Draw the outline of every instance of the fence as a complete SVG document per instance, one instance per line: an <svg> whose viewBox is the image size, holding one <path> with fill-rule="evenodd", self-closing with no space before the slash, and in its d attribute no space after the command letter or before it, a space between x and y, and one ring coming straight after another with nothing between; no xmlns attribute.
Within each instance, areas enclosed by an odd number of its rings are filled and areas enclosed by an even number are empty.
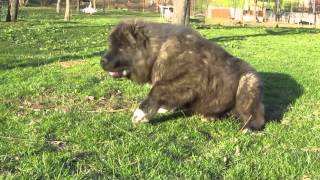
<svg viewBox="0 0 320 180"><path fill-rule="evenodd" d="M223 19L227 21L231 19L237 21L241 21L245 23L255 22L259 23L264 22L273 22L278 21L283 23L296 24L313 24L320 25L320 0L297 0L295 1L291 0L291 3L282 5L276 10L274 1L266 1L258 0L256 4L252 3L245 3L240 7L233 6L228 6L208 5L207 18L214 19Z"/></svg>

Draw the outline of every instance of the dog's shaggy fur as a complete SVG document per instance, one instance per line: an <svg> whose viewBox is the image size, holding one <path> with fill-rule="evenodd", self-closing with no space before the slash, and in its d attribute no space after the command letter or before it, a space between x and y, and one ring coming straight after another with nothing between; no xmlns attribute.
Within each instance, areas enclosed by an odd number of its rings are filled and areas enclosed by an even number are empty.
<svg viewBox="0 0 320 180"><path fill-rule="evenodd" d="M239 118L243 121L245 127L251 129L261 129L265 123L264 116L264 105L262 104L263 86L261 81L256 71L247 63L231 55L216 44L205 39L191 29L178 25L138 22L129 21L120 23L110 35L110 48L102 58L101 62L103 69L107 71L114 77L126 77L138 83L152 83L152 88L149 94L134 113L132 120L134 123L141 122L148 122L157 112L160 108L165 107L171 109L178 107L187 107L191 112L212 118L219 117L227 113L232 114Z"/></svg>

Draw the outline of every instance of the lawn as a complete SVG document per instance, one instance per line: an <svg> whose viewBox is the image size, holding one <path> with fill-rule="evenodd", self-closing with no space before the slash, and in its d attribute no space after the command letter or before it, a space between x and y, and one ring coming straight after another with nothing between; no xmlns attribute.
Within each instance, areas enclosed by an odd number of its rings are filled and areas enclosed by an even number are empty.
<svg viewBox="0 0 320 180"><path fill-rule="evenodd" d="M90 179L105 178L128 179L200 179L283 179L320 178L320 30L311 29L265 28L245 28L193 25L195 29L208 39L216 42L235 55L246 60L258 70L264 81L267 124L263 131L254 133L240 133L241 125L231 117L208 123L200 122L201 117L195 116L187 117L182 113L157 115L152 123L134 126L130 119L134 109L149 91L150 85L141 86L126 80L112 78L100 68L100 58L107 45L107 37L113 27L119 20L131 17L142 17L151 21L159 21L158 14L131 12L115 10L93 15L73 14L71 22L62 22L63 16L55 14L53 8L26 8L21 10L19 22L15 23L0 22L0 176L10 178L40 179L45 178L51 179L78 178Z"/></svg>

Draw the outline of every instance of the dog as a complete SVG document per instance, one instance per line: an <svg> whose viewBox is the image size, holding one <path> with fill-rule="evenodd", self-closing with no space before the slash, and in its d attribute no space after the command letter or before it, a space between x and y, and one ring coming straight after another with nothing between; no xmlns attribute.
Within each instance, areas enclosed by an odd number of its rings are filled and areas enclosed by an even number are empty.
<svg viewBox="0 0 320 180"><path fill-rule="evenodd" d="M199 34L190 28L179 25L155 23L139 21L126 21L118 24L111 33L109 37L110 47L102 57L101 62L102 68L115 78L127 78L139 84L146 83L150 83L152 87L150 92L135 111L132 118L133 123L149 122L155 115L159 111L169 110L179 107L187 108L192 114L199 114L210 119L215 119L228 114L234 115L238 119L242 120L243 124L242 128L250 130L261 130L265 124L263 98L263 83L256 70L243 60L233 56L221 47L214 43L204 38Z"/></svg>

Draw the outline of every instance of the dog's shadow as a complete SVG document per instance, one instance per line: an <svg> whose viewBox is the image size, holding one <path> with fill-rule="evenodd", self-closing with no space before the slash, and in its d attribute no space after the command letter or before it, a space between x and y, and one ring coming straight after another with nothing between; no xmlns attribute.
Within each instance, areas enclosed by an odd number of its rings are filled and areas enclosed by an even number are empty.
<svg viewBox="0 0 320 180"><path fill-rule="evenodd" d="M302 86L294 80L291 76L287 74L277 73L263 72L259 72L260 75L263 81L264 85L264 100L263 100L265 107L265 117L267 121L276 121L280 122L284 115L295 102L297 98L298 98L303 94L304 90ZM161 115L155 118L151 123L156 124L167 121L173 120L180 117L188 117L193 115L187 111L178 110L180 111L173 112L165 115Z"/></svg>
<svg viewBox="0 0 320 180"><path fill-rule="evenodd" d="M262 72L260 74L264 83L264 101L267 121L281 121L284 115L295 102L304 92L304 88L289 75L288 74L276 73Z"/></svg>

